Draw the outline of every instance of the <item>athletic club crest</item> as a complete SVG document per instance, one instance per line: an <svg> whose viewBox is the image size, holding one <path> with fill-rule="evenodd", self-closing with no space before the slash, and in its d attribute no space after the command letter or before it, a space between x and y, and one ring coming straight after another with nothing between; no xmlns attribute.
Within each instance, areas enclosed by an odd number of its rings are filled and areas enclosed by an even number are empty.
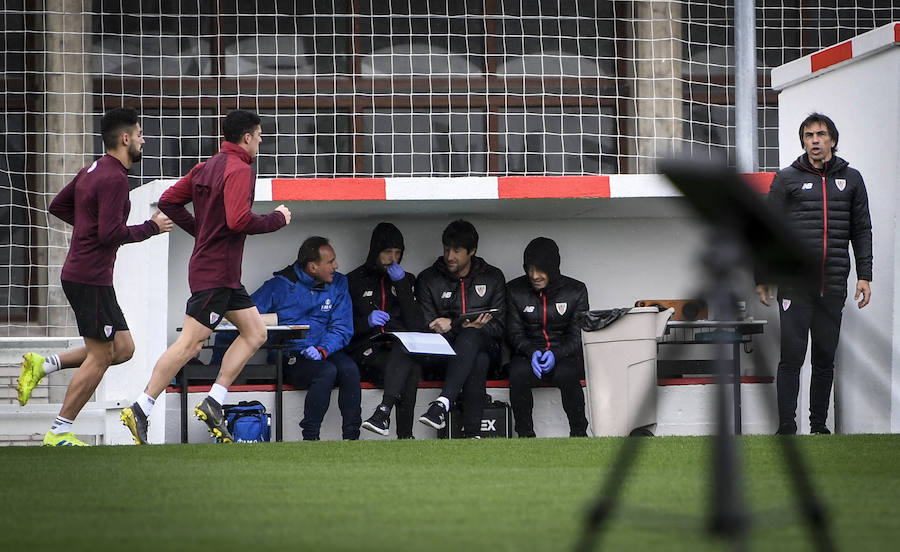
<svg viewBox="0 0 900 552"><path fill-rule="evenodd" d="M846 186L846 180L844 179L836 179L835 182L836 186L839 191L844 191L844 190Z"/></svg>
<svg viewBox="0 0 900 552"><path fill-rule="evenodd" d="M108 338L112 335L113 331L113 327L110 325L105 325L104 328L104 332L106 337Z"/></svg>
<svg viewBox="0 0 900 552"><path fill-rule="evenodd" d="M782 300L782 310L786 312L789 308L791 304L791 300L786 298Z"/></svg>
<svg viewBox="0 0 900 552"><path fill-rule="evenodd" d="M484 296L486 292L486 285L477 285L476 284L475 289L476 292L479 297L484 297Z"/></svg>
<svg viewBox="0 0 900 552"><path fill-rule="evenodd" d="M221 315L215 312L210 312L209 321L210 319L210 324L215 324L220 320L221 316Z"/></svg>
<svg viewBox="0 0 900 552"><path fill-rule="evenodd" d="M555 306L557 311L560 315L564 315L567 309L567 303L563 302L564 303L556 303Z"/></svg>

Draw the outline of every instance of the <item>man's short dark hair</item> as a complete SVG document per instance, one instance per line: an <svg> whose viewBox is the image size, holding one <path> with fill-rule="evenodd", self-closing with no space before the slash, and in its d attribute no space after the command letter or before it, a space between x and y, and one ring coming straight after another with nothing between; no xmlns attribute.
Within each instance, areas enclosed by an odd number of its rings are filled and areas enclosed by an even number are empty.
<svg viewBox="0 0 900 552"><path fill-rule="evenodd" d="M305 269L309 262L317 262L321 259L320 248L330 244L328 239L320 236L313 236L306 239L301 245L298 252L297 262L301 269Z"/></svg>
<svg viewBox="0 0 900 552"><path fill-rule="evenodd" d="M827 115L815 112L807 116L801 124L799 128L799 136L802 149L804 146L803 138L804 130L813 123L819 123L825 125L831 138L833 139L833 144L832 153L837 152L837 149L839 134L835 124Z"/></svg>
<svg viewBox="0 0 900 552"><path fill-rule="evenodd" d="M260 116L252 112L244 110L233 110L226 115L223 127L223 135L225 140L232 143L239 144L244 134L250 133L252 135L256 128L261 122Z"/></svg>
<svg viewBox="0 0 900 552"><path fill-rule="evenodd" d="M119 144L119 138L122 132L131 132L134 126L138 124L138 115L136 110L132 108L115 108L106 113L101 119L100 125L102 138L106 149L109 150L116 148Z"/></svg>
<svg viewBox="0 0 900 552"><path fill-rule="evenodd" d="M462 247L470 252L477 249L479 236L473 224L463 219L459 219L450 223L444 230L442 236L442 244L446 247Z"/></svg>

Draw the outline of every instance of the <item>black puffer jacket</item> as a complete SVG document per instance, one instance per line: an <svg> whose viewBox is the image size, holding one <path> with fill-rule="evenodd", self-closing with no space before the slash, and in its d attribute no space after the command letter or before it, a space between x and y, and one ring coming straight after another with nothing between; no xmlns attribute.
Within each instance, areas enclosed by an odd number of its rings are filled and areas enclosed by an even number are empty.
<svg viewBox="0 0 900 552"><path fill-rule="evenodd" d="M425 322L429 323L437 318L444 317L454 319L461 314L472 311L490 308L500 309L483 328L492 337L498 341L502 340L504 333L505 279L501 270L487 263L480 257L472 256L470 272L464 278L459 278L448 270L443 257L438 257L431 267L427 268L420 273L416 285L416 296L425 316ZM453 329L445 337L452 342L460 330L454 323Z"/></svg>
<svg viewBox="0 0 900 552"><path fill-rule="evenodd" d="M859 172L851 167L844 159L834 156L822 170L812 167L805 153L786 168L777 173L771 185L768 200L773 209L781 210L797 231L799 238L820 263L821 277L815 282L810 282L809 290L821 295L846 296L850 268L849 245L852 241L856 264L857 279L872 281L872 231L865 184ZM762 271L757 271L757 283L775 283Z"/></svg>
<svg viewBox="0 0 900 552"><path fill-rule="evenodd" d="M353 305L354 335L346 350L351 353L368 344L372 338L384 333L394 331L428 331L421 309L416 300L414 290L415 276L408 272L397 282L392 282L377 260L381 251L393 247L404 249L402 236L397 228L389 223L381 223L376 226L371 237L369 254L365 263L355 269L347 275L349 290ZM382 310L389 314L390 318L384 326L369 327L368 316L373 310Z"/></svg>
<svg viewBox="0 0 900 552"><path fill-rule="evenodd" d="M575 313L589 310L588 295L585 284L575 279L561 275L552 279L545 289L536 292L527 276L522 276L511 281L507 287L507 330L508 342L513 353L530 357L535 350L552 350L556 357L582 356L581 330L575 321Z"/></svg>

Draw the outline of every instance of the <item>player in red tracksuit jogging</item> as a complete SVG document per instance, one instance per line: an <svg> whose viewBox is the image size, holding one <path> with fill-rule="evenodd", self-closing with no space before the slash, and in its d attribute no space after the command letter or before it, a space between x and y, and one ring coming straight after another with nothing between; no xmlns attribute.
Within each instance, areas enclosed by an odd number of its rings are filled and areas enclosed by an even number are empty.
<svg viewBox="0 0 900 552"><path fill-rule="evenodd" d="M49 207L50 213L73 226L70 248L61 272L62 289L74 311L80 335L84 338L85 346L45 357L34 353L27 353L22 364L22 372L17 384L18 400L24 407L36 384L47 374L59 369L79 367L70 384L58 416L44 438L44 446L86 446L70 431L73 421L94 392L108 367L130 360L134 351L134 343L113 289L113 273L117 250L121 245L142 241L172 228L172 221L159 211L142 224L126 226L130 211L128 169L141 158L144 140L136 111L128 108L111 109L101 120L101 128L106 154L83 169L54 198Z"/></svg>
<svg viewBox="0 0 900 552"><path fill-rule="evenodd" d="M273 232L290 223L290 211L281 204L271 214L259 215L251 212L255 189L255 172L251 165L258 152L261 139L260 117L248 111L234 110L224 120L224 141L218 154L199 164L161 196L159 206L175 223L195 238L195 245L190 259L188 276L191 293L181 334L157 362L145 390L132 406L123 410L122 421L131 432L137 444L147 444L147 420L155 400L185 363L196 355L224 315L238 328L239 335L225 353L218 376L207 397L195 409L195 414L206 423L210 432L220 442L233 442L232 437L226 426L223 411L227 388L239 374L248 360L266 340L267 333L260 314L241 282L243 248L246 235ZM193 203L193 216L184 206Z"/></svg>

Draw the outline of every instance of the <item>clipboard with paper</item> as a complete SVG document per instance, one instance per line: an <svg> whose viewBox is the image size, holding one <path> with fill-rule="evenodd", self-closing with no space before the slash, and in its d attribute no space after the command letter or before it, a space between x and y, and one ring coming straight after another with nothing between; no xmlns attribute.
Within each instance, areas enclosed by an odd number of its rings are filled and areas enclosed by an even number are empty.
<svg viewBox="0 0 900 552"><path fill-rule="evenodd" d="M416 332L387 332L391 335L396 337L403 345L409 353L443 355L454 356L455 353L450 345L442 335L436 333Z"/></svg>

